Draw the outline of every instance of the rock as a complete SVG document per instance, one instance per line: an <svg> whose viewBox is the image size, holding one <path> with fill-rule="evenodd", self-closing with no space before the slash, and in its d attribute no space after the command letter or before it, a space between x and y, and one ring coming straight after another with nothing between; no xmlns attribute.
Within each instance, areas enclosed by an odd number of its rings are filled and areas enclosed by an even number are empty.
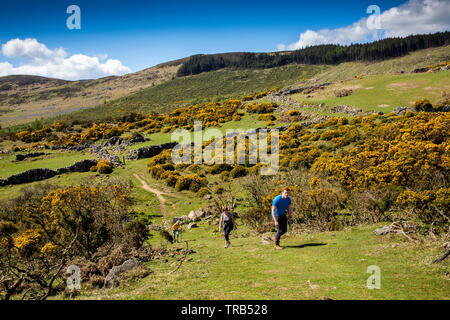
<svg viewBox="0 0 450 320"><path fill-rule="evenodd" d="M196 228L198 227L196 223L192 222L190 223L189 224L187 228L189 229Z"/></svg>
<svg viewBox="0 0 450 320"><path fill-rule="evenodd" d="M213 197L209 194L206 194L203 198L206 200L209 200Z"/></svg>
<svg viewBox="0 0 450 320"><path fill-rule="evenodd" d="M426 67L422 68L417 68L412 70L411 72L414 73L420 73L427 72L429 69Z"/></svg>
<svg viewBox="0 0 450 320"><path fill-rule="evenodd" d="M200 208L201 209L196 210L195 213L195 214L197 218L201 218L205 216L205 212L204 210Z"/></svg>
<svg viewBox="0 0 450 320"><path fill-rule="evenodd" d="M197 217L195 212L194 211L190 211L190 213L188 215L189 220L195 220L196 218Z"/></svg>
<svg viewBox="0 0 450 320"><path fill-rule="evenodd" d="M134 258L132 259L127 260L121 265L112 267L105 279L105 287L110 288L112 288L119 284L120 280L120 275L126 271L131 270L136 267L140 265L139 261L136 261L138 260Z"/></svg>
<svg viewBox="0 0 450 320"><path fill-rule="evenodd" d="M190 220L188 216L184 215L179 218L184 222L186 222Z"/></svg>
<svg viewBox="0 0 450 320"><path fill-rule="evenodd" d="M105 146L113 146L117 144L121 144L123 143L123 139L122 138L117 136L114 136L110 138L106 141Z"/></svg>
<svg viewBox="0 0 450 320"><path fill-rule="evenodd" d="M398 115L405 115L406 111L410 110L410 111L414 112L413 108L409 107L403 107L399 106L401 107L397 107L393 109L393 112Z"/></svg>
<svg viewBox="0 0 450 320"><path fill-rule="evenodd" d="M271 237L267 235L266 235L262 237L261 241L262 245L268 245L273 244L273 241Z"/></svg>
<svg viewBox="0 0 450 320"><path fill-rule="evenodd" d="M96 144L91 147L91 152L97 154L101 160L105 160L111 162L115 167L120 166L123 164L122 163L117 155L109 153L107 150L103 149L101 145L97 144ZM110 138L113 139L114 137Z"/></svg>
<svg viewBox="0 0 450 320"><path fill-rule="evenodd" d="M147 228L149 231L160 231L161 229L162 228L158 225L154 224L155 225L148 225Z"/></svg>
<svg viewBox="0 0 450 320"><path fill-rule="evenodd" d="M339 105L332 108L331 111L337 113L344 113L355 116L362 112L362 109L355 108L350 106L343 105Z"/></svg>

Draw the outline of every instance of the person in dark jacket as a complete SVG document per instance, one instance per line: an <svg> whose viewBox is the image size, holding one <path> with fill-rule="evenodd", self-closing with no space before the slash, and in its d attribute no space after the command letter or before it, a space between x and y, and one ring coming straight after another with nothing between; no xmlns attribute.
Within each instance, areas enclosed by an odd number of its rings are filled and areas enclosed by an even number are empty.
<svg viewBox="0 0 450 320"><path fill-rule="evenodd" d="M227 208L226 208L221 215L219 223L219 232L222 228L222 224L223 225L223 229L225 240L225 248L227 248L230 246L229 235L230 233L235 227L234 217L232 211Z"/></svg>

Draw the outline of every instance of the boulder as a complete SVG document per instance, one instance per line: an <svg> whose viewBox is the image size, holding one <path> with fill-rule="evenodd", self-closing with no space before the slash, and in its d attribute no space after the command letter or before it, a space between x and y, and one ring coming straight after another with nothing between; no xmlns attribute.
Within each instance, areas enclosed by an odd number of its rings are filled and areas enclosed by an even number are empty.
<svg viewBox="0 0 450 320"><path fill-rule="evenodd" d="M189 229L196 228L198 227L196 223L192 222L190 223L189 224L187 228Z"/></svg>
<svg viewBox="0 0 450 320"><path fill-rule="evenodd" d="M190 220L188 216L184 215L179 218L184 222L186 222Z"/></svg>
<svg viewBox="0 0 450 320"><path fill-rule="evenodd" d="M140 265L139 261L137 259L133 258L128 260L127 260L121 265L112 267L105 279L105 287L108 288L112 288L116 286L120 283L120 275L126 271L131 270Z"/></svg>
<svg viewBox="0 0 450 320"><path fill-rule="evenodd" d="M406 111L410 110L410 111L414 112L413 108L411 107L403 107L399 106L401 107L397 107L393 109L393 112L398 115L402 115L401 116L405 115Z"/></svg>
<svg viewBox="0 0 450 320"><path fill-rule="evenodd" d="M191 211L188 215L189 220L195 220L197 217L195 211Z"/></svg>
<svg viewBox="0 0 450 320"><path fill-rule="evenodd" d="M268 245L273 244L273 240L270 236L266 235L264 235L261 239L262 246L263 245Z"/></svg>
<svg viewBox="0 0 450 320"><path fill-rule="evenodd" d="M200 208L201 209L199 209L194 212L196 217L199 218L201 218L205 216L205 212L204 210Z"/></svg>

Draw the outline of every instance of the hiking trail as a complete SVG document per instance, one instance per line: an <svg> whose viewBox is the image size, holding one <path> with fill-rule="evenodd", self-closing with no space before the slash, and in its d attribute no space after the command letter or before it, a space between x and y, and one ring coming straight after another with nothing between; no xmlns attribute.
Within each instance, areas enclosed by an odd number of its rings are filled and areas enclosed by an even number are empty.
<svg viewBox="0 0 450 320"><path fill-rule="evenodd" d="M142 188L147 191L152 193L155 194L160 203L159 205L161 212L162 216L166 216L167 210L165 205L166 201L164 197L162 195L167 193L165 193L157 189L151 188L138 174L134 173L133 176L142 184Z"/></svg>

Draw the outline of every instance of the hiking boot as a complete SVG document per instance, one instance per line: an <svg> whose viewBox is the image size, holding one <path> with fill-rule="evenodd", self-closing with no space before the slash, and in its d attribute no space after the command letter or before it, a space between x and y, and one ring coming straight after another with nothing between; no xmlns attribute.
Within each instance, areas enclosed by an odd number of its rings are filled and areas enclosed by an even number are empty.
<svg viewBox="0 0 450 320"><path fill-rule="evenodd" d="M274 247L276 250L282 250L283 248L278 245L275 244Z"/></svg>

